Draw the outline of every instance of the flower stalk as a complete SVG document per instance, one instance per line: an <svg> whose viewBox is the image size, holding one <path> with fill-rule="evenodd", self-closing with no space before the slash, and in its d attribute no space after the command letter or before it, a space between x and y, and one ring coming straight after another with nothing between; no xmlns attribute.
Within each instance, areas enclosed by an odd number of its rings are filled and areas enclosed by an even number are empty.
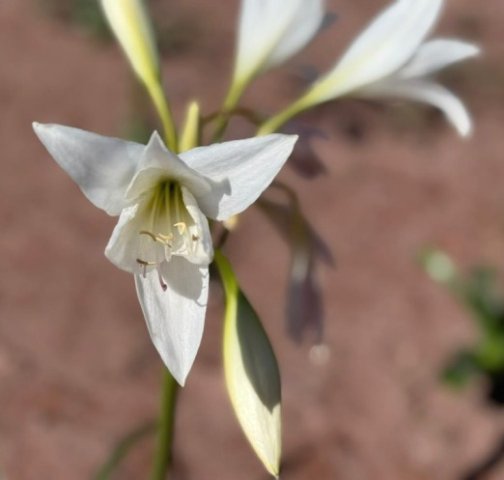
<svg viewBox="0 0 504 480"><path fill-rule="evenodd" d="M174 378L167 369L164 369L163 387L162 388L160 415L158 425L158 434L152 472L149 480L166 480L172 460L172 452L174 433L176 404L178 389L178 384Z"/></svg>
<svg viewBox="0 0 504 480"><path fill-rule="evenodd" d="M274 132L278 132L281 128L284 125L293 118L304 111L307 107L304 101L304 97L302 97L277 114L265 121L259 128L257 132L257 136L262 136L267 135Z"/></svg>
<svg viewBox="0 0 504 480"><path fill-rule="evenodd" d="M164 137L169 148L174 152L178 152L178 143L177 134L173 117L166 98L161 82L154 82L146 87L161 121L163 128Z"/></svg>

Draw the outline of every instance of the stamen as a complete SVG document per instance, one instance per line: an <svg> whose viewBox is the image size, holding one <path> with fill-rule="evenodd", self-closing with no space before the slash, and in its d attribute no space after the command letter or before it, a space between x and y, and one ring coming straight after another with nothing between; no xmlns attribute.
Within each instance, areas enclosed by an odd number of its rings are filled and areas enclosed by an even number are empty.
<svg viewBox="0 0 504 480"><path fill-rule="evenodd" d="M147 267L155 265L155 263L153 262L148 262L137 258L136 261L141 267L142 271L142 274L143 278L146 278L146 275Z"/></svg>
<svg viewBox="0 0 504 480"><path fill-rule="evenodd" d="M167 235L161 234L162 233L155 234L151 232L147 231L140 231L139 234L142 235L146 235L151 238L154 242L163 244L171 248L172 246L170 243L171 240L173 240L173 234L171 233Z"/></svg>
<svg viewBox="0 0 504 480"><path fill-rule="evenodd" d="M157 241L171 248L172 248L172 246L170 242L174 238L172 233L167 234L169 235L159 234L157 236Z"/></svg>
<svg viewBox="0 0 504 480"><path fill-rule="evenodd" d="M178 222L173 225L175 227L176 227L180 235L182 235L186 232L187 228L187 226L185 222Z"/></svg>
<svg viewBox="0 0 504 480"><path fill-rule="evenodd" d="M192 237L192 241L195 242L196 242L201 238L197 235L193 234Z"/></svg>
<svg viewBox="0 0 504 480"><path fill-rule="evenodd" d="M148 231L143 230L138 233L141 235L146 235L150 237L154 242L157 242L157 236L152 233Z"/></svg>

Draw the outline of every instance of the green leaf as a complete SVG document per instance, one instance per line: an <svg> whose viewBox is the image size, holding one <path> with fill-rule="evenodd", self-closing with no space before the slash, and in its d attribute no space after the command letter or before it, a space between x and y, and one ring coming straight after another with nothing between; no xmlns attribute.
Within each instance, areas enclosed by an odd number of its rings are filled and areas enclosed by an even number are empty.
<svg viewBox="0 0 504 480"><path fill-rule="evenodd" d="M471 379L476 374L481 373L481 369L476 360L472 351L463 350L459 352L442 373L442 378L445 383L456 389L460 389L466 386Z"/></svg>
<svg viewBox="0 0 504 480"><path fill-rule="evenodd" d="M431 248L426 248L420 252L418 260L430 277L435 281L441 284L452 287L457 280L458 275L456 267L451 258L444 251Z"/></svg>
<svg viewBox="0 0 504 480"><path fill-rule="evenodd" d="M147 436L156 432L156 422L149 422L142 425L129 433L119 440L117 444L112 451L106 461L93 478L96 480L109 480L114 472L133 447ZM0 474L0 480L3 480L1 473Z"/></svg>
<svg viewBox="0 0 504 480"><path fill-rule="evenodd" d="M478 325L482 333L486 336L502 335L504 331L504 326L502 319L504 309L502 299L500 295L497 291L497 282L496 273L493 269L486 267L478 267L473 269L465 284L464 297L466 304L471 310L478 321Z"/></svg>
<svg viewBox="0 0 504 480"><path fill-rule="evenodd" d="M478 362L482 369L489 372L502 371L504 368L504 337L502 333L485 337L476 348L475 355Z"/></svg>
<svg viewBox="0 0 504 480"><path fill-rule="evenodd" d="M268 471L278 478L280 467L281 445L281 390L279 369L274 353L266 333L255 311L239 288L236 278L227 259L217 250L215 260L223 282L226 298L226 306L223 353L226 385L233 408L241 426L252 447Z"/></svg>

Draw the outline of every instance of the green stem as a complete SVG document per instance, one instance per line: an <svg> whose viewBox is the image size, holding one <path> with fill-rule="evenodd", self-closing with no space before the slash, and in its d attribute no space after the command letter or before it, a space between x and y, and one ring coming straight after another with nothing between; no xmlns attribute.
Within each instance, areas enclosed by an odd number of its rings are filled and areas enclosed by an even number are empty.
<svg viewBox="0 0 504 480"><path fill-rule="evenodd" d="M229 122L230 114L238 103L248 82L246 81L239 82L233 81L232 85L225 99L221 112L217 118L216 123L216 128L212 139L212 143L221 141Z"/></svg>
<svg viewBox="0 0 504 480"><path fill-rule="evenodd" d="M277 114L272 117L262 124L258 129L257 136L267 135L276 132L286 123L295 116L303 111L307 108L307 103L304 96Z"/></svg>
<svg viewBox="0 0 504 480"><path fill-rule="evenodd" d="M95 480L109 480L114 472L133 447L141 440L154 432L156 426L154 422L150 422L145 424L131 432L119 441L107 460L94 477Z"/></svg>
<svg viewBox="0 0 504 480"><path fill-rule="evenodd" d="M165 94L161 85L161 82L154 81L149 84L147 88L157 112L161 120L163 126L165 139L166 139L167 145L173 152L178 152L178 143L176 130L172 114L167 102Z"/></svg>
<svg viewBox="0 0 504 480"><path fill-rule="evenodd" d="M174 431L175 415L176 399L179 385L167 369L164 373L163 388L161 398L160 416L158 426L158 433L156 449L153 468L151 473L150 480L166 480L168 471L172 458L172 451Z"/></svg>

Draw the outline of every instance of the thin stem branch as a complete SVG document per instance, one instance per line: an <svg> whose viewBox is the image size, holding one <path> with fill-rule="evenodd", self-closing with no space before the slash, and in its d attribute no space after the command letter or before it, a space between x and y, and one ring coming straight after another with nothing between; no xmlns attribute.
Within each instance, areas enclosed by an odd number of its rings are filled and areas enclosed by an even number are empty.
<svg viewBox="0 0 504 480"><path fill-rule="evenodd" d="M175 413L176 403L178 388L178 384L169 371L165 369L163 383L163 388L161 396L161 401L160 416L158 426L158 435L153 467L150 480L166 480L168 472L172 459L172 450L174 433Z"/></svg>
<svg viewBox="0 0 504 480"><path fill-rule="evenodd" d="M118 442L107 460L95 475L94 480L109 480L114 472L133 447L145 437L155 432L156 425L155 422L148 422L129 433Z"/></svg>
<svg viewBox="0 0 504 480"><path fill-rule="evenodd" d="M305 109L305 103L303 97L301 99L295 102L282 111L272 117L262 124L259 128L257 132L258 136L266 135L277 132L281 127L295 116L300 113Z"/></svg>
<svg viewBox="0 0 504 480"><path fill-rule="evenodd" d="M239 101L248 82L239 82L233 81L232 85L225 99L221 112L216 121L216 128L212 138L212 143L220 141L223 137L228 125L230 117L230 114L235 108Z"/></svg>
<svg viewBox="0 0 504 480"><path fill-rule="evenodd" d="M178 140L174 120L164 92L160 82L152 82L147 88L163 126L164 134L168 147L174 152L178 152Z"/></svg>

